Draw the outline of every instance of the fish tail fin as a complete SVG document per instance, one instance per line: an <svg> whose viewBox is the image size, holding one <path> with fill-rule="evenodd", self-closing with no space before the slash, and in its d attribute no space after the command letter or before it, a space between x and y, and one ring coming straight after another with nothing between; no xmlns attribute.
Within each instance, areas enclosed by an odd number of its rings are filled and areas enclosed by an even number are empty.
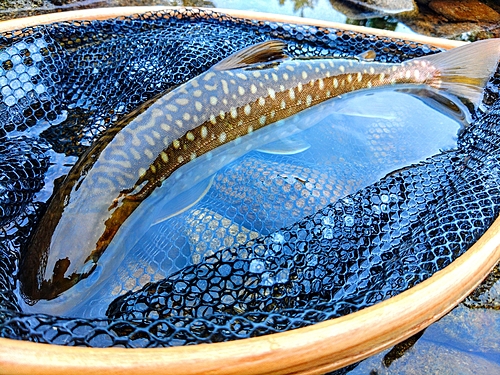
<svg viewBox="0 0 500 375"><path fill-rule="evenodd" d="M488 39L461 46L445 52L429 56L422 57L414 60L426 61L433 65L437 69L439 73L433 87L449 92L459 97L467 99L475 105L479 106L481 102L485 85L492 74L496 71L500 58L500 39Z"/></svg>

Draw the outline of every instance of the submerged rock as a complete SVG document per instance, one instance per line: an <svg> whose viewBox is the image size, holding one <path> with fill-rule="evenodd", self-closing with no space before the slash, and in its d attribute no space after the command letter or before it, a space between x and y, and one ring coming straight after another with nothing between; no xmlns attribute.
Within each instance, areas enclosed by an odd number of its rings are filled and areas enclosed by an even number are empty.
<svg viewBox="0 0 500 375"><path fill-rule="evenodd" d="M420 340L400 358L391 363L387 368L384 364L384 358L387 354L387 352L382 353L369 359L347 374L352 375L370 374L375 375L428 375L432 374L449 375L487 375L500 373L500 364L493 361L482 356L425 340Z"/></svg>
<svg viewBox="0 0 500 375"><path fill-rule="evenodd" d="M485 4L484 4L477 0L464 0L460 1L448 0L434 0L429 3L429 8L436 12L438 14L443 16L451 22L461 22L466 21L491 23L500 21L500 14Z"/></svg>

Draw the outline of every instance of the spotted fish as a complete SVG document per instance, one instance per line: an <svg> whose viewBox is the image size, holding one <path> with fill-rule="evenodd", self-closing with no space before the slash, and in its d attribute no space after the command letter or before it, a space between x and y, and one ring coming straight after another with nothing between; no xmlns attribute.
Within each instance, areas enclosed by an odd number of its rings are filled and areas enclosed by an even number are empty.
<svg viewBox="0 0 500 375"><path fill-rule="evenodd" d="M478 104L482 96L483 86L496 67L500 53L500 40L488 40L427 57L418 58L399 64L385 64L352 59L294 59L284 56L286 45L280 41L268 41L245 49L220 62L205 73L187 82L163 96L124 127L112 130L91 148L72 170L54 197L27 247L20 270L21 292L28 305L44 300L64 300L67 293L78 283L96 283L105 273L105 263L122 258L119 241L113 241L116 235L129 230L143 230L141 217L161 202L164 196L181 191L180 180L195 184L215 173L220 166L258 146L263 130L280 125L280 121L328 100L355 91L375 87L401 85L422 86L449 92ZM230 155L225 153L233 143L237 152ZM148 209L134 212L141 203ZM105 251L114 242L113 251ZM191 163L204 158L205 163Z"/></svg>

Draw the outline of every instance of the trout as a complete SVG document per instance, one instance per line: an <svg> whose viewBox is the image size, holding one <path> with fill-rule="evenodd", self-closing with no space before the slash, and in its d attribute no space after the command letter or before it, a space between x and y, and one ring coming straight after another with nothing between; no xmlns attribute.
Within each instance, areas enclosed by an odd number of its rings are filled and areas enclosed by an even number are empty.
<svg viewBox="0 0 500 375"><path fill-rule="evenodd" d="M497 67L500 56L500 39L491 39L397 64L380 63L358 59L314 58L288 58L285 53L285 42L272 40L248 47L219 62L206 72L162 96L125 126L112 129L93 145L76 164L52 198L26 249L20 269L21 294L28 305L38 304L37 311L57 313L54 303L76 303L80 297L77 285L88 287L103 280L107 263L124 257L118 237L125 232L138 230L144 222L143 216L160 204L165 195L175 195L179 187L176 182L187 175L194 185L217 171L215 157L229 161L245 153L253 147L247 140L256 138L264 129L279 125L283 120L326 101L355 91L387 86L424 87L450 93L479 106L485 83ZM190 169L202 157L207 161L202 168ZM232 145L238 152L228 156L224 152ZM141 204L147 209L135 211Z"/></svg>

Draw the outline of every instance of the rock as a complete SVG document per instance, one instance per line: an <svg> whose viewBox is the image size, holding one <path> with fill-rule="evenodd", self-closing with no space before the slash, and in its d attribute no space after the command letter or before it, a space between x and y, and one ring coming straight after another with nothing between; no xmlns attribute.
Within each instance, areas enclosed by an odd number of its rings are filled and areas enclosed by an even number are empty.
<svg viewBox="0 0 500 375"><path fill-rule="evenodd" d="M378 12L382 14L393 14L412 11L416 9L416 3L412 0L346 0L346 1L362 7L371 10Z"/></svg>
<svg viewBox="0 0 500 375"><path fill-rule="evenodd" d="M464 350L474 350L493 355L500 359L500 311L488 309L470 309L461 304L435 324L431 325L424 334L424 338L437 342L446 343L453 343L454 347Z"/></svg>
<svg viewBox="0 0 500 375"><path fill-rule="evenodd" d="M466 21L494 23L500 21L500 14L485 4L480 2L477 0L462 0L458 1L454 0L431 0L428 5L435 12L443 16L448 20L454 22L462 22Z"/></svg>

